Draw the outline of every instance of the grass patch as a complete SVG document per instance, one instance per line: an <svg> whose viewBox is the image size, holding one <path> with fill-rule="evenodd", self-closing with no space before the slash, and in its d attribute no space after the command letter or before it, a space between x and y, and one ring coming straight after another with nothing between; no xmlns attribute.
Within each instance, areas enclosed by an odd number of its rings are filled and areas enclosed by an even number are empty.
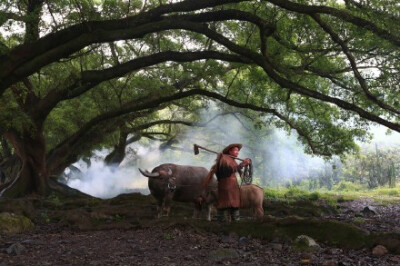
<svg viewBox="0 0 400 266"><path fill-rule="evenodd" d="M355 225L360 225L365 223L365 219L361 217L354 217L352 220Z"/></svg>
<svg viewBox="0 0 400 266"><path fill-rule="evenodd" d="M400 202L400 186L392 188L384 187L373 189L368 189L367 187L349 182L343 181L334 186L332 190L322 189L315 191L308 191L295 186L288 187L268 188L264 188L264 191L266 200L275 201L283 201L287 202L306 201L316 202L322 200L333 206L341 202L350 201L364 198L365 199L372 199L381 203L396 203Z"/></svg>
<svg viewBox="0 0 400 266"><path fill-rule="evenodd" d="M294 201L303 200L316 201L320 199L321 199L321 195L318 191L310 192L294 186L292 186L288 188L284 187L275 189L271 188L265 188L264 190L265 198L268 200L275 200Z"/></svg>
<svg viewBox="0 0 400 266"><path fill-rule="evenodd" d="M335 185L334 185L332 190L338 192L354 192L363 191L367 190L367 187L361 185L346 181L342 181Z"/></svg>

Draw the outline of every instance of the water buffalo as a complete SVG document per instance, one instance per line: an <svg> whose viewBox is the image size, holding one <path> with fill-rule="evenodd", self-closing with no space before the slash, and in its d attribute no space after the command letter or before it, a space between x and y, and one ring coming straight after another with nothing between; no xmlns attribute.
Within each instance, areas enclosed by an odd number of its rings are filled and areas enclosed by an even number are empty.
<svg viewBox="0 0 400 266"><path fill-rule="evenodd" d="M153 169L151 173L147 171L139 170L143 175L149 178L148 184L151 195L156 199L158 204L157 213L157 217L168 216L170 211L171 201L186 202L190 202L194 203L194 212L193 217L198 219L202 205L206 206L207 218L209 221L211 217L211 206L214 202L208 200L204 200L208 190L209 191L217 188L217 182L215 178L209 184L206 188L202 188L202 183L209 171L203 167L189 166L173 164L161 164Z"/></svg>
<svg viewBox="0 0 400 266"><path fill-rule="evenodd" d="M264 215L263 203L264 199L264 192L262 188L258 186L253 184L243 185L240 188L240 197L241 195L240 204L240 209L252 209L253 213L253 217L261 220ZM217 188L213 190L208 190L206 196L204 200L210 202L218 202L218 193Z"/></svg>

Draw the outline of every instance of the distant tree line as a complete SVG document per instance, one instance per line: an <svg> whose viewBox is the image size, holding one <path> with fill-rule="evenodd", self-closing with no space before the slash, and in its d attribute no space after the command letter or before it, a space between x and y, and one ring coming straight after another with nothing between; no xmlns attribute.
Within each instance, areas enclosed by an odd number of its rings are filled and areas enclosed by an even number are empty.
<svg viewBox="0 0 400 266"><path fill-rule="evenodd" d="M396 185L396 181L399 177L400 156L400 147L398 146L387 148L380 147L376 144L374 148L367 149L363 150L357 155L348 156L345 162L345 166L343 170L343 176L344 180L366 185L370 188L375 188L379 186L386 186L393 187Z"/></svg>
<svg viewBox="0 0 400 266"><path fill-rule="evenodd" d="M400 146L387 147L376 144L371 148L362 148L358 153L348 155L341 160L336 158L310 171L307 177L301 178L294 176L291 181L284 184L287 186L303 186L310 190L314 190L322 188L326 188L330 190L342 181L350 182L356 184L364 186L369 189L380 187L395 187L399 177L400 169Z"/></svg>

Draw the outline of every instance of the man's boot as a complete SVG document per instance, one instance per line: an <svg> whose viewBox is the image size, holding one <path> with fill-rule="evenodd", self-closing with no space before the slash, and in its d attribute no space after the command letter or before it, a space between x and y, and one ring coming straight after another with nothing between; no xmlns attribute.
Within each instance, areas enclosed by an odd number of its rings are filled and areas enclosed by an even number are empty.
<svg viewBox="0 0 400 266"><path fill-rule="evenodd" d="M217 221L220 223L222 223L226 221L225 218L225 209L218 209L217 212Z"/></svg>
<svg viewBox="0 0 400 266"><path fill-rule="evenodd" d="M232 208L230 211L231 218L232 222L239 221L240 219L240 213L238 208Z"/></svg>

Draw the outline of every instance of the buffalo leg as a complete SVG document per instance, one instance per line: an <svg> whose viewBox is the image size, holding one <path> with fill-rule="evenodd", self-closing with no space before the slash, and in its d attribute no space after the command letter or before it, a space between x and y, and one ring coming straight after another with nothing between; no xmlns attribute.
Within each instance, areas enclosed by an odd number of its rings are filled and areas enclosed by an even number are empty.
<svg viewBox="0 0 400 266"><path fill-rule="evenodd" d="M194 204L194 210L192 218L196 219L199 218L200 218L200 214L202 210L202 205L204 201L204 198L201 196L198 197L193 200Z"/></svg>
<svg viewBox="0 0 400 266"><path fill-rule="evenodd" d="M163 216L169 216L170 211L171 207L171 203L173 195L173 193L169 193L165 198L163 202L163 206L162 210L163 212Z"/></svg>
<svg viewBox="0 0 400 266"><path fill-rule="evenodd" d="M212 207L211 209L211 204L207 204L206 207L206 219L207 221L211 221L211 211Z"/></svg>

